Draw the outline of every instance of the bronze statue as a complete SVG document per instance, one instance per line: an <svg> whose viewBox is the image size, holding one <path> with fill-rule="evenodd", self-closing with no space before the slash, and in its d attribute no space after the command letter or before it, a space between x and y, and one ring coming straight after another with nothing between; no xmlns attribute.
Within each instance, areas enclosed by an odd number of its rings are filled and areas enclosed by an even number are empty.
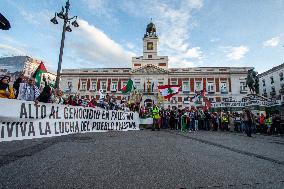
<svg viewBox="0 0 284 189"><path fill-rule="evenodd" d="M246 85L249 87L251 95L252 94L258 94L259 92L259 79L257 75L258 74L255 70L254 72L254 68L249 70L248 71L248 72L246 80Z"/></svg>

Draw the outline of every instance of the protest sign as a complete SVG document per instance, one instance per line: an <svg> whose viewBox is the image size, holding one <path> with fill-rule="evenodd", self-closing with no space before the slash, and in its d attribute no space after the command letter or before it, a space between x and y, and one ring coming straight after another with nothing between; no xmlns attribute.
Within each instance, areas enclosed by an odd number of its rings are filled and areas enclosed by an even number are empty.
<svg viewBox="0 0 284 189"><path fill-rule="evenodd" d="M138 113L112 110L106 110L98 108L86 108L79 106L70 106L54 104L38 103L37 105L33 102L8 99L0 99L0 142L5 141L19 140L66 135L76 133L96 132L115 131L122 131L139 130L139 117Z"/></svg>

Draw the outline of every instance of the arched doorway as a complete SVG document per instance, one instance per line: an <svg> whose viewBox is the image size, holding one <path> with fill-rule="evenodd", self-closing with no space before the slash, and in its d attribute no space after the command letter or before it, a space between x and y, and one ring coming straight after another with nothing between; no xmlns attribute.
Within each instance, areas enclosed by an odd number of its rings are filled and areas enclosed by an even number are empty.
<svg viewBox="0 0 284 189"><path fill-rule="evenodd" d="M144 102L145 107L148 107L146 108L152 107L153 104L153 100L151 99L146 99Z"/></svg>

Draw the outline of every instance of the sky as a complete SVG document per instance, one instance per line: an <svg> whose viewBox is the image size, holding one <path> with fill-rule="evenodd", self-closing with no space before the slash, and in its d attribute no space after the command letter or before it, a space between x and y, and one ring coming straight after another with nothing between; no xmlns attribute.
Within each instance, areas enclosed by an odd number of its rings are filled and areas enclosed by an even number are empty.
<svg viewBox="0 0 284 189"><path fill-rule="evenodd" d="M283 63L284 51L284 0L174 0L70 0L70 16L78 16L79 28L72 28L72 33L66 32L64 52L62 65L62 69L83 68L100 68L131 67L131 56L142 56L143 38L147 24L152 20L156 26L159 39L158 55L169 56L169 67L182 67L245 66L254 67L260 73ZM49 71L55 72L57 68L63 21L58 19L59 24L55 25L50 22L55 13L60 11L66 0L0 0L0 12L11 22L11 29L7 31L0 30L0 57L4 57L16 55L27 55L44 61Z"/></svg>

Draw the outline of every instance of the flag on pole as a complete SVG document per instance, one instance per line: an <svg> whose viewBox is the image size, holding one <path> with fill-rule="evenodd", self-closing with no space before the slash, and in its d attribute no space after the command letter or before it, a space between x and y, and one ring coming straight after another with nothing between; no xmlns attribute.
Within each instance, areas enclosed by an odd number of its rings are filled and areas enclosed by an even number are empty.
<svg viewBox="0 0 284 189"><path fill-rule="evenodd" d="M34 73L33 76L35 79L36 84L39 88L41 81L41 75L42 73L46 73L47 71L42 61Z"/></svg>
<svg viewBox="0 0 284 189"><path fill-rule="evenodd" d="M161 85L163 86L158 86L158 88L162 95L165 99L169 99L170 98L176 94L178 94L180 89L180 86L176 85Z"/></svg>
<svg viewBox="0 0 284 189"><path fill-rule="evenodd" d="M121 88L122 93L125 93L130 92L134 89L136 88L133 86L133 81L130 79L129 79L126 85Z"/></svg>
<svg viewBox="0 0 284 189"><path fill-rule="evenodd" d="M204 99L205 105L205 110L207 110L211 108L212 106L211 102L205 97Z"/></svg>

